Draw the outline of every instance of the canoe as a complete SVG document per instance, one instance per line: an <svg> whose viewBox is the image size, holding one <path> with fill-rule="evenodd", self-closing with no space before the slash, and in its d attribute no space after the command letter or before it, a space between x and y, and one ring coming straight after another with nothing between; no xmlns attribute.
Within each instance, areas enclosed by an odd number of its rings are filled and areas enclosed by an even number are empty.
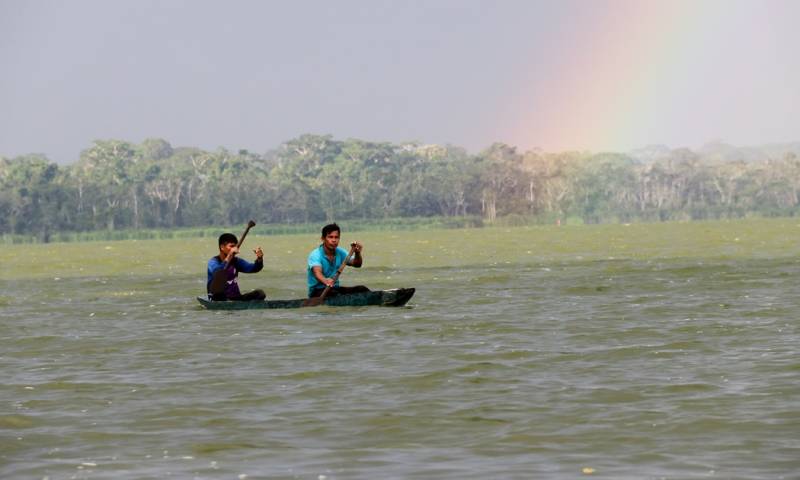
<svg viewBox="0 0 800 480"><path fill-rule="evenodd" d="M411 298L415 292L415 288L396 288L398 289L380 290L325 298L324 305L333 306L379 306L396 307L405 305ZM304 306L306 299L277 300L241 301L212 301L204 297L197 297L198 302L205 308L211 310L234 310L299 308Z"/></svg>

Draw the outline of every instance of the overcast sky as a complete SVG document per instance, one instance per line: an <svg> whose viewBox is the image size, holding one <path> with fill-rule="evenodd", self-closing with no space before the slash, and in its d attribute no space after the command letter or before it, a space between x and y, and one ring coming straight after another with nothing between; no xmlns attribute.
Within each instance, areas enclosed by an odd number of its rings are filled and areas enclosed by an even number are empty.
<svg viewBox="0 0 800 480"><path fill-rule="evenodd" d="M525 150L536 148L552 151L575 149L623 151L652 144L697 147L714 139L744 145L800 140L800 0L707 1L591 0L568 1L500 0L352 1L0 0L0 156L41 153L60 163L71 163L96 139L113 138L139 142L148 137L164 138L176 146L243 148L262 153L302 133L330 134L339 139L455 144L476 152L499 140Z"/></svg>

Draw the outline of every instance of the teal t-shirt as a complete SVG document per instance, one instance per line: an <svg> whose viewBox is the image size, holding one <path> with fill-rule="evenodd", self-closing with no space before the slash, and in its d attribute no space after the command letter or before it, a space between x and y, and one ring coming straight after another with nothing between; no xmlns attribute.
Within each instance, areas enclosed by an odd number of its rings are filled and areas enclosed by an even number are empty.
<svg viewBox="0 0 800 480"><path fill-rule="evenodd" d="M307 268L307 282L309 296L314 289L325 288L325 285L318 281L313 274L311 269L315 266L321 266L323 274L326 278L332 278L338 269L345 260L348 254L348 251L338 246L335 253L335 258L332 263L324 253L324 248L321 244L319 247L311 251L308 257ZM333 286L339 286L338 278Z"/></svg>

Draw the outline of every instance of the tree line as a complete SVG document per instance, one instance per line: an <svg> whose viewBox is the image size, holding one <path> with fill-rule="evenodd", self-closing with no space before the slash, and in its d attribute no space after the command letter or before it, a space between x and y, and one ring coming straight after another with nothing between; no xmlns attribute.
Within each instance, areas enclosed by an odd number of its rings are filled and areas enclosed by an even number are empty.
<svg viewBox="0 0 800 480"><path fill-rule="evenodd" d="M575 218L588 223L730 218L754 214L770 216L798 214L800 203L800 158L792 151L751 160L710 160L688 149L666 150L650 160L619 153L517 151L513 146L498 143L475 155L457 146L337 140L330 136L302 135L265 154L219 149L211 151L188 147L174 148L164 139L148 139L139 144L118 140L95 141L74 164L61 166L40 155L26 155L0 160L0 234L29 234L45 242L54 231L88 231L106 229L173 228L241 224L252 218L262 223L301 223L345 220L440 216L476 216L489 223L503 216L514 215L548 222Z"/></svg>

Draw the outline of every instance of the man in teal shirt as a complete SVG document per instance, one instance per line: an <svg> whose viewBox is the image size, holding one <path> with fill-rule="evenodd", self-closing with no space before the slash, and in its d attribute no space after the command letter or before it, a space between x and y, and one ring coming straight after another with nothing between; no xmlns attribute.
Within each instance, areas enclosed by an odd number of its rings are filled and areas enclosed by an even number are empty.
<svg viewBox="0 0 800 480"><path fill-rule="evenodd" d="M339 285L338 279L334 282L333 277L348 255L348 251L338 246L341 233L340 227L335 223L323 226L320 246L310 252L308 257L307 274L308 297L319 297L327 286L331 287L327 296L330 297L345 294L357 293L371 291L365 286L343 287ZM358 242L354 242L352 246L354 254L348 262L349 266L360 268L363 262L362 251L363 246Z"/></svg>

